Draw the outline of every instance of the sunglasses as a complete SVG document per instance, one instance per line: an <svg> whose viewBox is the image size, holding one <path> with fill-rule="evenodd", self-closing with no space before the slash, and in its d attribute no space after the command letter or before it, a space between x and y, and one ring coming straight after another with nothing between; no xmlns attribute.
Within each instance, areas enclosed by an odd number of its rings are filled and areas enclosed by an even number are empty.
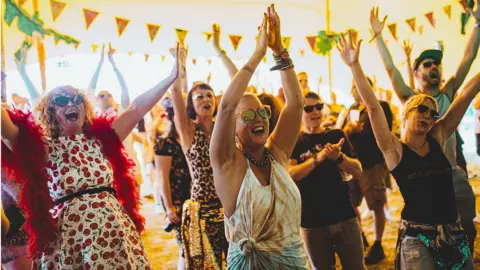
<svg viewBox="0 0 480 270"><path fill-rule="evenodd" d="M310 113L312 112L314 108L318 111L321 111L323 109L324 105L323 103L318 103L314 105L305 106L304 109L304 110L306 113Z"/></svg>
<svg viewBox="0 0 480 270"><path fill-rule="evenodd" d="M440 63L438 61L434 60L435 61L427 61L422 63L424 64L422 64L424 68L429 68L434 64L438 67Z"/></svg>
<svg viewBox="0 0 480 270"><path fill-rule="evenodd" d="M256 110L251 109L247 109L243 110L238 114L237 113L236 117L241 117L242 120L246 123L252 122L256 117L256 115L263 119L270 119L271 115L271 110L269 106L264 106Z"/></svg>
<svg viewBox="0 0 480 270"><path fill-rule="evenodd" d="M67 96L59 95L58 95L53 98L52 103L57 106L62 107L66 107L71 100L73 104L78 105L84 103L84 99L82 95Z"/></svg>
<svg viewBox="0 0 480 270"><path fill-rule="evenodd" d="M113 97L112 96L111 94L99 94L98 97L103 99L105 96L109 97Z"/></svg>
<svg viewBox="0 0 480 270"><path fill-rule="evenodd" d="M417 106L416 106L412 109L416 109L419 112L423 114L428 112L430 113L430 117L435 120L438 120L440 117L439 113L435 110L431 109L427 106L423 105L419 105Z"/></svg>

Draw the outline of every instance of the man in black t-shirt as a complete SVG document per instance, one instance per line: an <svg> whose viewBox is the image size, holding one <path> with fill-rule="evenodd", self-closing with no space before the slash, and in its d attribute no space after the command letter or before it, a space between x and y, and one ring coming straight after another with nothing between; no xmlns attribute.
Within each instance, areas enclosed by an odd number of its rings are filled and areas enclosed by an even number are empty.
<svg viewBox="0 0 480 270"><path fill-rule="evenodd" d="M303 131L300 135L289 162L289 173L296 182L302 197L302 216L301 220L302 234L308 254L314 269L335 269L335 253L338 253L343 269L364 269L363 245L360 230L352 204L350 200L347 179L352 176L358 178L362 174L361 163L354 157L350 144L342 130L325 130L322 126L322 116L321 112L323 105L319 96L311 91L305 95L305 105L302 119L303 125Z"/></svg>

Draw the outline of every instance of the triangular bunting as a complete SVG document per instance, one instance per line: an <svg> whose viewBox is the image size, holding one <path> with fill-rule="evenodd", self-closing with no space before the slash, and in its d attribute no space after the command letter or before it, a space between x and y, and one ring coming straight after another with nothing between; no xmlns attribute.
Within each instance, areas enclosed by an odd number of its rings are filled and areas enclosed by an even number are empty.
<svg viewBox="0 0 480 270"><path fill-rule="evenodd" d="M412 17L414 18L407 19L406 22L409 26L412 31L415 32L416 32L416 17Z"/></svg>
<svg viewBox="0 0 480 270"><path fill-rule="evenodd" d="M419 34L422 35L423 35L424 27L425 26L421 25L418 27Z"/></svg>
<svg viewBox="0 0 480 270"><path fill-rule="evenodd" d="M308 44L309 44L312 51L314 51L315 47L316 40L317 36L306 36L306 38L308 42Z"/></svg>
<svg viewBox="0 0 480 270"><path fill-rule="evenodd" d="M431 26L435 28L436 23L434 15L434 14L433 10L432 12L426 13L425 15L431 25Z"/></svg>
<svg viewBox="0 0 480 270"><path fill-rule="evenodd" d="M356 44L358 40L358 34L359 34L357 30L353 29L350 29L349 32L350 34L351 32L353 43Z"/></svg>
<svg viewBox="0 0 480 270"><path fill-rule="evenodd" d="M117 26L117 30L120 38L128 25L130 21L130 20L117 17L115 17L116 22Z"/></svg>
<svg viewBox="0 0 480 270"><path fill-rule="evenodd" d="M128 54L127 52L128 56L132 56L133 54L133 52L128 52Z"/></svg>
<svg viewBox="0 0 480 270"><path fill-rule="evenodd" d="M282 37L282 42L284 47L288 50L290 46L291 38L291 36L286 36Z"/></svg>
<svg viewBox="0 0 480 270"><path fill-rule="evenodd" d="M443 10L447 17L451 20L452 10L452 5L450 4L445 6L444 5Z"/></svg>
<svg viewBox="0 0 480 270"><path fill-rule="evenodd" d="M60 40L55 34L54 39L54 45L57 46Z"/></svg>
<svg viewBox="0 0 480 270"><path fill-rule="evenodd" d="M81 42L79 41L78 43L74 44L74 47L76 51L79 47Z"/></svg>
<svg viewBox="0 0 480 270"><path fill-rule="evenodd" d="M207 42L209 42L211 39L213 35L212 33L207 32L203 32L203 33L206 37Z"/></svg>
<svg viewBox="0 0 480 270"><path fill-rule="evenodd" d="M210 64L211 66L212 61L213 60L209 59L207 61L209 66Z"/></svg>
<svg viewBox="0 0 480 270"><path fill-rule="evenodd" d="M146 24L150 39L151 42L153 42L160 28L160 25L150 24Z"/></svg>
<svg viewBox="0 0 480 270"><path fill-rule="evenodd" d="M25 4L27 0L19 0L18 3L20 6L21 6Z"/></svg>
<svg viewBox="0 0 480 270"><path fill-rule="evenodd" d="M210 72L207 77L206 82L208 84L210 84L211 78L212 73Z"/></svg>
<svg viewBox="0 0 480 270"><path fill-rule="evenodd" d="M388 27L389 30L394 39L397 40L397 36L396 34L397 28L397 24L395 23L391 23L393 24L389 24Z"/></svg>
<svg viewBox="0 0 480 270"><path fill-rule="evenodd" d="M304 56L305 52L305 50L304 49L300 49L300 51L299 51L301 56Z"/></svg>
<svg viewBox="0 0 480 270"><path fill-rule="evenodd" d="M166 56L164 55L161 56L162 62L166 61L165 60Z"/></svg>
<svg viewBox="0 0 480 270"><path fill-rule="evenodd" d="M66 5L66 3L61 2L53 0L50 0L50 2L52 17L53 21L55 22L64 9Z"/></svg>
<svg viewBox="0 0 480 270"><path fill-rule="evenodd" d="M146 53L144 54L145 58L145 62L147 62L150 56L151 55Z"/></svg>
<svg viewBox="0 0 480 270"><path fill-rule="evenodd" d="M99 14L100 13L92 10L86 9L84 7L83 12L85 21L86 29L87 30L89 29L91 25Z"/></svg>
<svg viewBox="0 0 480 270"><path fill-rule="evenodd" d="M99 47L97 44L93 44L91 45L92 49L92 52L95 53Z"/></svg>
<svg viewBox="0 0 480 270"><path fill-rule="evenodd" d="M184 45L184 42L186 37L188 33L188 30L181 29L177 28L175 28L176 34L178 39L178 43L179 41L180 45Z"/></svg>
<svg viewBox="0 0 480 270"><path fill-rule="evenodd" d="M265 55L262 60L263 60L264 63L268 62L267 61L267 57ZM285 46L285 45L284 44L284 46Z"/></svg>
<svg viewBox="0 0 480 270"><path fill-rule="evenodd" d="M197 59L193 58L192 61L193 65L196 65Z"/></svg>
<svg viewBox="0 0 480 270"><path fill-rule="evenodd" d="M237 51L239 44L242 39L242 36L240 35L232 35L230 34L228 35L232 45L235 51Z"/></svg>

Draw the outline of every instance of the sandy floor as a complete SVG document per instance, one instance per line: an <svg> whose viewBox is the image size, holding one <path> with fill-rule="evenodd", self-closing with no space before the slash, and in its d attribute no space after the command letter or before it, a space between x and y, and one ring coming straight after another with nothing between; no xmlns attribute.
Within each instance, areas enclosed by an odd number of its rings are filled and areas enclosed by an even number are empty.
<svg viewBox="0 0 480 270"><path fill-rule="evenodd" d="M174 238L174 233L165 233L162 227L165 223L163 214L158 215L154 214L154 203L150 200L146 200L142 211L147 220L147 231L143 237L143 239L150 261L155 269L176 269L176 261L178 257L178 247ZM398 192L392 192L389 198L389 206L393 220L388 222L386 228L384 236L383 244L387 258L379 265L368 267L368 269L394 269L393 265L394 257L394 251L397 235L398 222L403 202ZM373 219L369 218L363 221L363 228L370 242L373 242L374 235L372 223ZM470 181L477 195L477 209L480 209L480 177ZM476 247L474 257L475 259L480 258L480 240L477 236ZM477 230L480 231L480 225L477 223ZM477 265L477 269L480 269L480 265Z"/></svg>

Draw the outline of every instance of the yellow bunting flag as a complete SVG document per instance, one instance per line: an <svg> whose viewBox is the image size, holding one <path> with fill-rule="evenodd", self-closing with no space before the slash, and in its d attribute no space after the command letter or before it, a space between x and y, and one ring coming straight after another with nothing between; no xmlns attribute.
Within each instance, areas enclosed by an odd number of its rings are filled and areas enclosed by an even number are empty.
<svg viewBox="0 0 480 270"><path fill-rule="evenodd" d="M193 58L192 61L193 65L196 65L197 59Z"/></svg>
<svg viewBox="0 0 480 270"><path fill-rule="evenodd" d="M426 13L425 15L431 25L431 26L435 28L436 23L434 15L434 14L433 10L432 12Z"/></svg>
<svg viewBox="0 0 480 270"><path fill-rule="evenodd" d="M213 60L209 59L207 61L209 66L210 64L211 66L212 61Z"/></svg>
<svg viewBox="0 0 480 270"><path fill-rule="evenodd" d="M42 35L37 32L34 32L34 41L36 44L38 61L39 61L40 72L41 78L42 92L45 92L46 88L46 51L43 38Z"/></svg>
<svg viewBox="0 0 480 270"><path fill-rule="evenodd" d="M147 62L150 56L151 55L146 53L144 54L145 58L146 63Z"/></svg>
<svg viewBox="0 0 480 270"><path fill-rule="evenodd" d="M445 6L444 5L443 10L447 17L451 20L452 12L452 5L450 4Z"/></svg>
<svg viewBox="0 0 480 270"><path fill-rule="evenodd" d="M85 22L86 30L88 30L89 29L91 25L99 14L100 13L92 10L86 9L84 7L83 11Z"/></svg>
<svg viewBox="0 0 480 270"><path fill-rule="evenodd" d="M300 51L299 51L301 56L304 56L305 52L305 50L304 49L300 49Z"/></svg>
<svg viewBox="0 0 480 270"><path fill-rule="evenodd" d="M354 29L350 29L349 32L350 34L351 32L353 43L356 44L358 40L358 31Z"/></svg>
<svg viewBox="0 0 480 270"><path fill-rule="evenodd" d="M291 38L291 36L286 36L282 37L282 42L284 47L288 50L290 46Z"/></svg>
<svg viewBox="0 0 480 270"><path fill-rule="evenodd" d="M164 55L161 56L162 62L166 61L165 60L166 56Z"/></svg>
<svg viewBox="0 0 480 270"><path fill-rule="evenodd" d="M129 52L127 53L128 55L129 56L133 55L133 52Z"/></svg>
<svg viewBox="0 0 480 270"><path fill-rule="evenodd" d="M421 25L418 27L418 30L421 36L422 34L423 36L424 27L425 26Z"/></svg>
<svg viewBox="0 0 480 270"><path fill-rule="evenodd" d="M54 36L54 45L57 46L60 40L58 40L60 39L56 37L58 36Z"/></svg>
<svg viewBox="0 0 480 270"><path fill-rule="evenodd" d="M203 32L203 33L206 37L207 42L209 42L211 39L213 35L212 33L208 32Z"/></svg>
<svg viewBox="0 0 480 270"><path fill-rule="evenodd" d="M239 44L242 39L242 36L240 35L232 35L230 34L228 35L232 45L235 51L237 51Z"/></svg>
<svg viewBox="0 0 480 270"><path fill-rule="evenodd" d="M416 32L416 17L412 17L412 18L406 20L406 22L409 26L412 31L415 32Z"/></svg>
<svg viewBox="0 0 480 270"><path fill-rule="evenodd" d="M92 52L94 52L95 53L99 47L100 46L96 44L92 44L91 46L92 48Z"/></svg>
<svg viewBox="0 0 480 270"><path fill-rule="evenodd" d="M263 60L264 63L268 62L267 61L267 57L265 55L262 60Z"/></svg>
<svg viewBox="0 0 480 270"><path fill-rule="evenodd" d="M117 26L117 30L120 38L128 25L130 21L130 20L117 17L115 17L116 22Z"/></svg>
<svg viewBox="0 0 480 270"><path fill-rule="evenodd" d="M25 4L27 0L19 0L18 3L20 6L21 6Z"/></svg>
<svg viewBox="0 0 480 270"><path fill-rule="evenodd" d="M211 78L212 73L210 72L207 77L206 82L208 84L210 84Z"/></svg>
<svg viewBox="0 0 480 270"><path fill-rule="evenodd" d="M315 49L315 44L317 36L306 36L306 38L311 49L313 52Z"/></svg>
<svg viewBox="0 0 480 270"><path fill-rule="evenodd" d="M391 23L393 24L389 24L388 27L389 30L394 39L397 40L397 32L396 34L397 28L397 24L395 23Z"/></svg>
<svg viewBox="0 0 480 270"><path fill-rule="evenodd" d="M79 41L78 43L74 44L74 47L76 51L79 47L81 42Z"/></svg>
<svg viewBox="0 0 480 270"><path fill-rule="evenodd" d="M146 24L150 39L151 42L153 42L160 28L160 25L150 24Z"/></svg>
<svg viewBox="0 0 480 270"><path fill-rule="evenodd" d="M188 33L188 30L181 29L179 28L175 28L176 33L178 41L181 44L179 45L184 45L184 42L186 37Z"/></svg>
<svg viewBox="0 0 480 270"><path fill-rule="evenodd" d="M52 17L53 21L55 22L56 20L60 15L64 9L66 5L66 3L58 1L52 0L50 0L50 2Z"/></svg>

